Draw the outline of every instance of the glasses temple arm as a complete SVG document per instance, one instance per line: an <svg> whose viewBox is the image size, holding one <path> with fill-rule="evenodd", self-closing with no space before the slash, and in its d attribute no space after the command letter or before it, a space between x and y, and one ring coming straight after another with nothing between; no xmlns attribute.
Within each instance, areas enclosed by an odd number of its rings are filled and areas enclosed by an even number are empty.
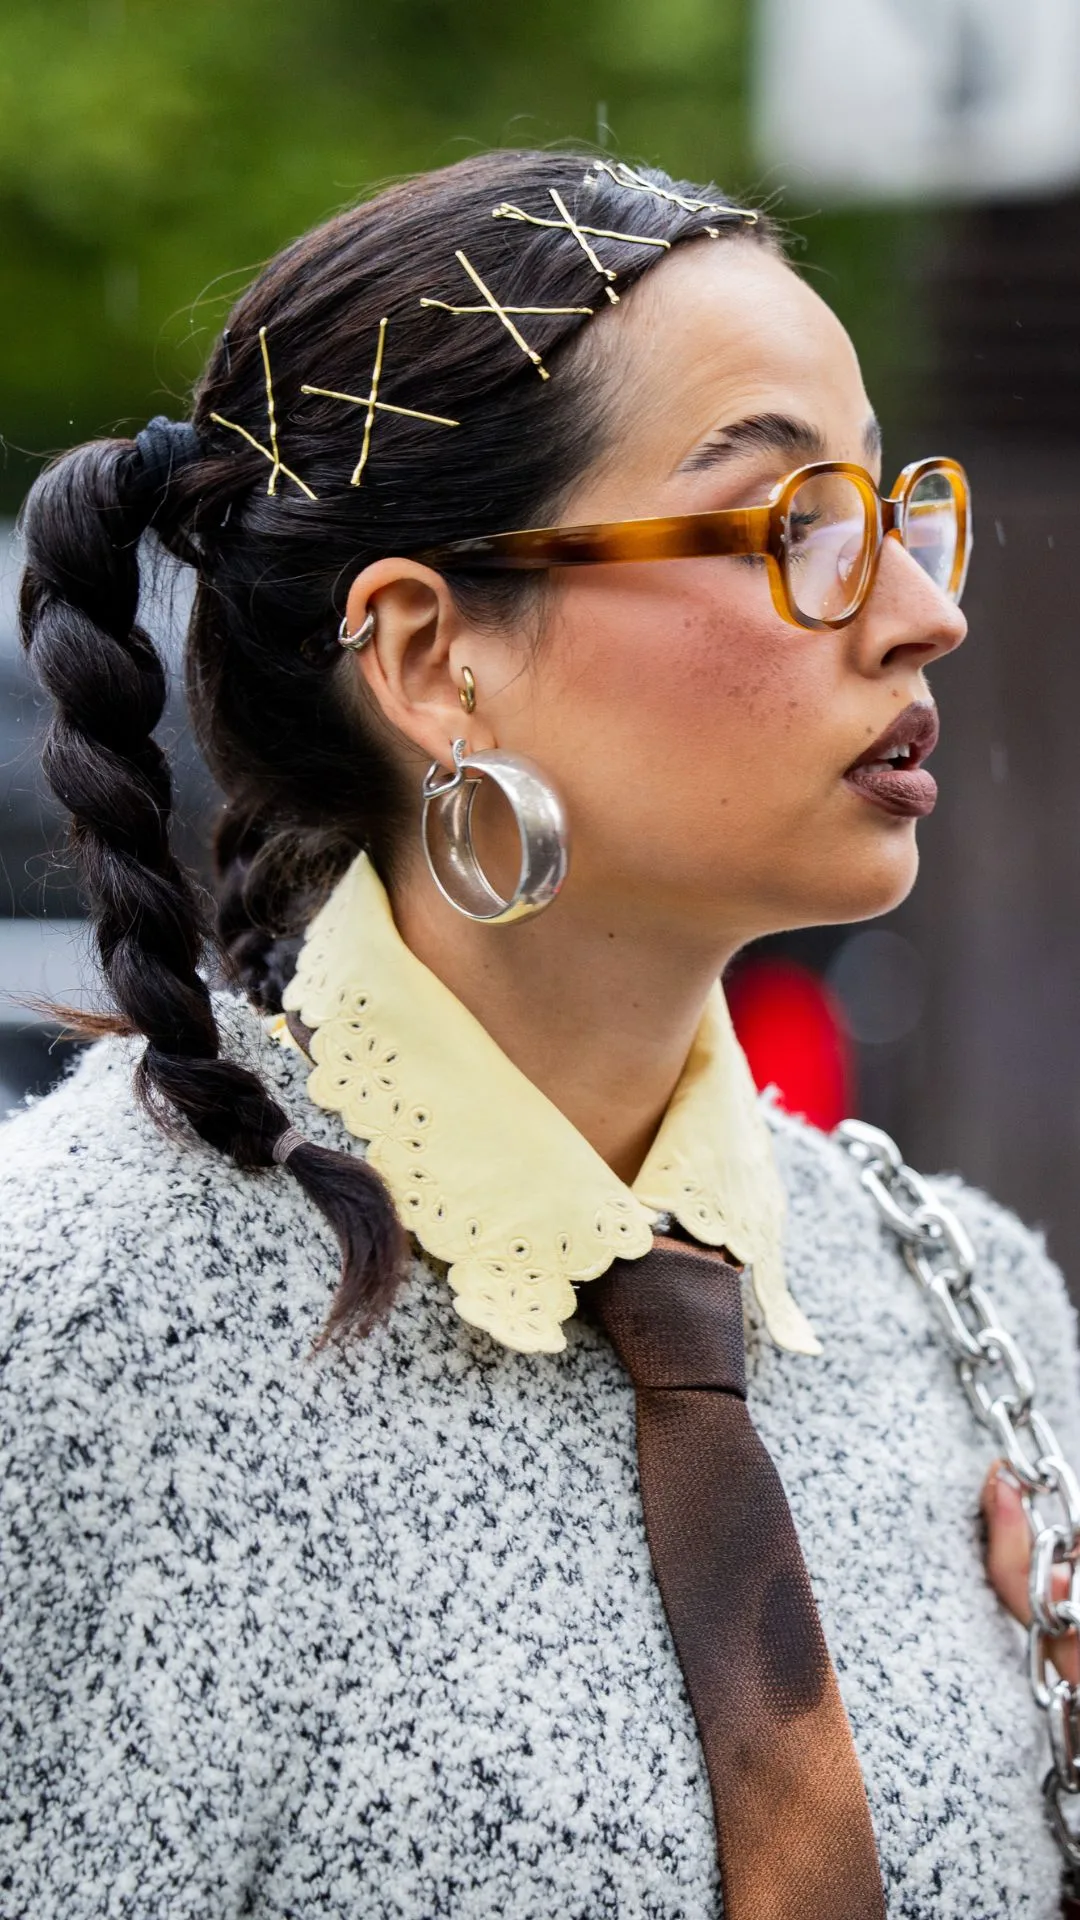
<svg viewBox="0 0 1080 1920"><path fill-rule="evenodd" d="M426 564L452 571L536 570L557 566L628 563L668 559L756 554L769 551L771 518L768 506L573 527L528 530L445 543L413 556Z"/></svg>

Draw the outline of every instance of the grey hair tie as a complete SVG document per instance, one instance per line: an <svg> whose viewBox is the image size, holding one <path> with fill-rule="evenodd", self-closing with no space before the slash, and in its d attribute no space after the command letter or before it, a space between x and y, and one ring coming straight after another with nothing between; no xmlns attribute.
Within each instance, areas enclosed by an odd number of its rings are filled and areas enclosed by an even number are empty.
<svg viewBox="0 0 1080 1920"><path fill-rule="evenodd" d="M291 1125L279 1135L272 1148L272 1157L275 1163L283 1166L290 1156L297 1148L308 1144L300 1131Z"/></svg>

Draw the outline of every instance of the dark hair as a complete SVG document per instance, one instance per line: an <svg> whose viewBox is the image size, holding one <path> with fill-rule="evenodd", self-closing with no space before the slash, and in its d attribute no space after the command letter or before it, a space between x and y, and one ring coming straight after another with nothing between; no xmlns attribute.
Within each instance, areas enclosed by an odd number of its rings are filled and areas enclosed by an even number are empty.
<svg viewBox="0 0 1080 1920"><path fill-rule="evenodd" d="M603 280L571 231L491 217L505 199L541 220L557 220L553 186L578 222L640 239L599 243L625 291L665 255L657 245L745 231L774 246L768 221L746 229L716 216L722 195L650 172L636 178L568 153L498 152L402 183L309 233L275 258L238 302L195 394L192 435L171 445L164 430L88 444L59 459L35 484L24 511L23 637L35 670L56 704L43 755L48 781L73 818L73 836L114 1011L96 1026L145 1035L138 1090L162 1119L178 1110L199 1136L246 1168L267 1168L288 1119L252 1072L222 1057L210 992L199 968L211 937L196 889L169 849L170 771L154 736L166 693L162 664L138 619L140 538L148 531L198 574L187 648L187 690L198 737L226 798L215 850L220 883L218 938L232 977L263 1010L277 1010L299 928L361 847L386 875L407 809L394 764L340 694L336 632L352 578L375 557L554 518L566 490L603 446L609 386L580 312L531 314L519 324L553 376L546 381L490 312L459 318L421 304L421 295L462 307L481 303L454 253L461 248L502 305L607 310ZM344 1261L329 1328L365 1327L388 1308L403 1263L404 1237L385 1189L361 1158L304 1144L286 1163L338 1233ZM381 412L361 487L349 484L363 433L363 410L301 392L303 385L366 394L382 317L389 319L381 391L392 402L461 421L454 431ZM460 576L449 585L477 619L506 620L535 588L518 576ZM280 456L317 498L271 467L222 417L269 445L261 328L271 360Z"/></svg>

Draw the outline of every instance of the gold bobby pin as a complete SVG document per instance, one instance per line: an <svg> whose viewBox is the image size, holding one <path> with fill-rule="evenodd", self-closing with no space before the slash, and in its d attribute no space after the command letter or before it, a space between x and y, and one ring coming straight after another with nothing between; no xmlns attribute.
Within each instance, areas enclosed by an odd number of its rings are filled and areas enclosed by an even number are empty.
<svg viewBox="0 0 1080 1920"><path fill-rule="evenodd" d="M459 421L414 409L394 405L378 399L388 321L384 316L380 322L371 388L368 395L360 396L307 384L300 388L304 394L325 397L366 408L361 454L351 476L351 485L359 486L368 461L376 411L386 411L399 415L449 427L459 427Z"/></svg>
<svg viewBox="0 0 1080 1920"><path fill-rule="evenodd" d="M593 163L593 174L606 173L618 186L648 194L693 213L721 213L729 220L738 220L748 225L757 225L760 216L756 210L735 208L724 204L692 199L659 187L641 177L633 168L622 162L615 164L598 161ZM710 237L719 238L718 229L708 227L706 231ZM595 185L588 174L585 181Z"/></svg>
<svg viewBox="0 0 1080 1920"><path fill-rule="evenodd" d="M259 340L264 370L270 446L264 445L242 426L226 419L214 411L210 417L218 424L238 434L263 455L272 464L267 489L268 495L276 495L278 474L283 474L294 482L309 499L316 501L317 497L310 487L290 468L281 460L277 434L276 414L266 329L265 325L259 329Z"/></svg>
<svg viewBox="0 0 1080 1920"><path fill-rule="evenodd" d="M504 307L495 298L461 249L455 251L456 258L484 298L485 305L478 307L456 306L437 299L422 297L419 304L423 307L436 308L455 315L492 313L499 319L516 343L536 367L541 379L548 380L550 376L539 355L528 343L510 318L510 314L593 314L594 308L587 307Z"/></svg>
<svg viewBox="0 0 1080 1920"><path fill-rule="evenodd" d="M669 250L671 242L662 239L629 234L582 225L571 215L557 189L549 187L549 194L557 209L563 217L559 220L551 220L529 214L519 207L504 202L493 210L493 217L514 220L552 230L564 230L570 232L583 250L593 267L606 281L605 292L609 301L615 305L619 298L610 283L617 278L615 271L604 266L586 236Z"/></svg>

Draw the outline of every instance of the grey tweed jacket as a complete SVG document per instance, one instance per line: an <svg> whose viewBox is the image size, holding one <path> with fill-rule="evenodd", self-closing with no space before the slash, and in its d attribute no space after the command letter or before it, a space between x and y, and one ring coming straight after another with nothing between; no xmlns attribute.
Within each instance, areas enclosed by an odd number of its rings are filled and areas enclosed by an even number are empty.
<svg viewBox="0 0 1080 1920"><path fill-rule="evenodd" d="M0 1129L0 1450L0 1915L50 1920L331 1920L714 1920L721 1908L704 1763L650 1567L636 1482L633 1391L599 1334L574 1319L565 1354L525 1358L500 1349L456 1319L441 1278L419 1262L389 1323L364 1344L311 1358L337 1265L332 1240L285 1171L243 1176L201 1144L166 1140L134 1107L126 1042L96 1046L62 1087ZM790 1199L790 1283L826 1344L819 1360L773 1348L747 1302L751 1411L788 1490L867 1782L893 1920L1053 1920L1060 1876L1037 1793L1043 1731L1027 1695L1021 1637L984 1582L976 1499L989 1457L928 1312L841 1152L807 1127L777 1120L777 1152ZM1080 1458L1080 1406L1073 1313L1036 1238L976 1193L949 1182L1001 1315L1030 1351L1045 1409ZM302 1061L271 1046L253 1014L225 1007L232 1052L258 1061L305 1132L342 1145L338 1122L306 1102Z"/></svg>

